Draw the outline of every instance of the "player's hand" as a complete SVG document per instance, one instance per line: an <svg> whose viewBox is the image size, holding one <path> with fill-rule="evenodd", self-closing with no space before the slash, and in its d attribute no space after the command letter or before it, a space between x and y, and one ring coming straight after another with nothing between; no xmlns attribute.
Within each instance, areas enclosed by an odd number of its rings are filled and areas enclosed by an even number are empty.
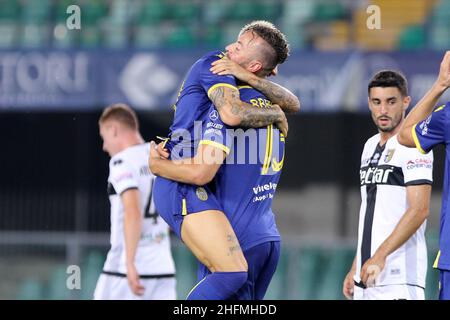
<svg viewBox="0 0 450 320"><path fill-rule="evenodd" d="M386 257L383 257L375 253L374 256L367 260L364 264L361 270L361 279L364 284L368 287L373 287L377 285L379 275L384 268L385 264Z"/></svg>
<svg viewBox="0 0 450 320"><path fill-rule="evenodd" d="M346 276L343 283L343 293L344 295L348 300L352 300L353 299L354 291L354 278L355 270L351 269Z"/></svg>
<svg viewBox="0 0 450 320"><path fill-rule="evenodd" d="M245 69L238 64L226 57L215 61L211 64L212 66L210 69L211 72L218 75L232 75L238 79L244 82L248 82L253 75L251 72Z"/></svg>
<svg viewBox="0 0 450 320"><path fill-rule="evenodd" d="M157 149L157 146L154 141L151 141L150 144L150 153L148 162L150 171L154 174L157 175L158 165L158 160L162 159Z"/></svg>
<svg viewBox="0 0 450 320"><path fill-rule="evenodd" d="M138 274L134 264L129 264L127 267L127 275L128 283L132 292L136 295L141 296L144 294L145 289L140 282L139 274Z"/></svg>
<svg viewBox="0 0 450 320"><path fill-rule="evenodd" d="M287 137L288 131L288 124L287 119L285 114L279 105L275 104L273 104L272 107L278 110L280 118L275 124L283 135L286 137Z"/></svg>
<svg viewBox="0 0 450 320"><path fill-rule="evenodd" d="M164 146L165 142L162 142L158 144L156 149L161 158L166 159L168 159L169 155L169 154L168 150L164 148Z"/></svg>
<svg viewBox="0 0 450 320"><path fill-rule="evenodd" d="M450 51L447 51L441 63L439 75L437 80L439 85L446 89L450 87Z"/></svg>

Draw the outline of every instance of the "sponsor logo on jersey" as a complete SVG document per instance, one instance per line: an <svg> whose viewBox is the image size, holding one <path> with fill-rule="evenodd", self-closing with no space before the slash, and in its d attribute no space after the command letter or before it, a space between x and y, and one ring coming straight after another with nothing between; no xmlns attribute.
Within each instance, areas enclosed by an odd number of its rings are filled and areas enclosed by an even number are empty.
<svg viewBox="0 0 450 320"><path fill-rule="evenodd" d="M223 125L218 123L210 122L207 123L207 128L214 127L212 128L218 129L222 129L223 127Z"/></svg>
<svg viewBox="0 0 450 320"><path fill-rule="evenodd" d="M118 165L123 163L123 160L122 159L118 159L114 161L113 162L113 166Z"/></svg>
<svg viewBox="0 0 450 320"><path fill-rule="evenodd" d="M212 110L209 115L210 120L215 121L219 118L219 115L217 111L216 110Z"/></svg>
<svg viewBox="0 0 450 320"><path fill-rule="evenodd" d="M259 185L255 187L253 187L253 191L256 196L258 193L272 190L276 190L278 184L270 182L269 184Z"/></svg>
<svg viewBox="0 0 450 320"><path fill-rule="evenodd" d="M218 129L212 128L208 128L210 129L206 129L204 133L204 136L218 136L223 137L223 136L222 132Z"/></svg>
<svg viewBox="0 0 450 320"><path fill-rule="evenodd" d="M401 270L398 268L394 268L390 269L390 274L394 276L399 275L401 274Z"/></svg>
<svg viewBox="0 0 450 320"><path fill-rule="evenodd" d="M424 168L431 169L433 161L430 159L418 158L420 159L410 160L407 163L407 170L417 169L420 168Z"/></svg>
<svg viewBox="0 0 450 320"><path fill-rule="evenodd" d="M167 237L167 233L163 231L160 231L156 233L149 232L151 233L146 233L141 235L141 240L152 243L156 243L158 244L164 241Z"/></svg>
<svg viewBox="0 0 450 320"><path fill-rule="evenodd" d="M388 181L389 176L393 171L394 173L394 167L386 168L379 167L375 168L369 167L360 170L360 177L361 185L376 184L386 184Z"/></svg>
<svg viewBox="0 0 450 320"><path fill-rule="evenodd" d="M378 165L379 159L381 155L377 152L377 154L376 152L371 160L371 163L376 165L377 163Z"/></svg>
<svg viewBox="0 0 450 320"><path fill-rule="evenodd" d="M387 163L391 161L395 152L395 149L388 149L386 156L385 154L384 162Z"/></svg>
<svg viewBox="0 0 450 320"><path fill-rule="evenodd" d="M196 194L198 198L202 201L206 201L208 199L208 195L206 191L203 187L198 187L196 190Z"/></svg>
<svg viewBox="0 0 450 320"><path fill-rule="evenodd" d="M423 135L423 136L428 134L428 124L430 123L432 116L431 114L426 120L421 123L419 127L420 127L421 131L422 129L421 135Z"/></svg>

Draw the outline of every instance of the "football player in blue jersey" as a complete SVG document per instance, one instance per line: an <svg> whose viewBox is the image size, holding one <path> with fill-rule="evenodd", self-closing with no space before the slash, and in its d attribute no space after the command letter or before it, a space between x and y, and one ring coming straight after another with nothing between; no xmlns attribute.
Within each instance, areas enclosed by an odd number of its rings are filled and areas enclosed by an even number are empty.
<svg viewBox="0 0 450 320"><path fill-rule="evenodd" d="M408 115L398 138L399 142L406 146L415 147L423 153L427 153L437 145L441 144L445 145L446 151L446 158L441 216L440 229L439 252L435 262L434 267L440 270L440 288L439 299L444 300L450 300L450 102L435 108L435 107L443 93L450 87L450 51L447 51L441 63L439 75L433 86L411 111Z"/></svg>
<svg viewBox="0 0 450 320"><path fill-rule="evenodd" d="M181 162L163 160L169 155L159 149L160 153L154 149L156 144L152 144L151 159L151 168L159 176L189 184L184 186L182 193L186 196L181 200L185 207L180 210L185 216L193 213L199 202L205 205L209 203L216 204L226 214L240 246L230 245L228 249L229 255L236 250L242 250L248 266L247 278L243 286L235 293L227 298L243 300L259 300L263 298L277 265L280 252L280 237L271 207L284 162L284 146L285 138L279 130L271 125L262 128L245 130L225 125L218 115L217 109L211 104L210 110L202 121L202 132L199 144L213 148L213 155L199 152L193 160ZM258 108L271 108L271 102L262 94L249 86L240 86L240 97ZM203 264L199 269L199 280L216 275L214 267L201 260ZM215 178L207 186L203 186L209 179L202 181L196 179L202 170L210 170L210 176ZM169 199L160 207L163 212L170 210L179 199ZM193 292L187 298L198 298L197 293ZM234 235L229 235L229 240L234 240ZM198 287L205 285L203 280ZM192 190L192 197L187 190Z"/></svg>
<svg viewBox="0 0 450 320"><path fill-rule="evenodd" d="M218 75L211 72L213 62L226 57L239 64L248 71L262 78L273 73L277 65L285 61L289 51L287 42L283 34L270 23L258 21L245 26L242 30L236 42L228 46L226 55L219 52L208 54L195 63L189 72L182 86L175 108L175 116L169 137L164 146L170 153L170 160L165 163L190 162L185 159L193 159L188 165L176 165L168 179L157 178L155 184L155 202L157 210L194 254L212 273L205 277L189 294L189 299L228 299L234 296L237 292L248 280L248 266L235 232L224 212L223 206L216 198L207 183L213 179L228 151L224 146L211 140L203 141L197 136L196 121L205 119L210 115L211 101L224 125L244 127L263 127L275 124L285 136L287 132L287 121L280 107L287 112L296 112L299 108L299 101L291 92L267 80L262 79L253 84L254 88L261 91L273 104L271 108L256 108L242 99L234 76ZM161 159L155 157L149 159L149 165L156 170ZM207 162L201 161L206 156L214 156L217 161ZM192 185L203 186L200 190Z"/></svg>

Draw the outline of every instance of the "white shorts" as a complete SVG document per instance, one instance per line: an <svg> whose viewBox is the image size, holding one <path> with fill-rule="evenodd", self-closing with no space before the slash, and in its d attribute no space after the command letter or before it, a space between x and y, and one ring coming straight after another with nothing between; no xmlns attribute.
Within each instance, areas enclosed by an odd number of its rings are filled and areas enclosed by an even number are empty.
<svg viewBox="0 0 450 320"><path fill-rule="evenodd" d="M145 290L143 296L138 296L133 293L130 288L126 277L105 274L101 274L98 280L94 294L94 300L176 300L176 282L175 277L162 278L140 279L141 284L144 286Z"/></svg>
<svg viewBox="0 0 450 320"><path fill-rule="evenodd" d="M354 288L354 300L425 300L425 293L423 288L417 286L411 285L388 285L368 288L364 289L355 285Z"/></svg>

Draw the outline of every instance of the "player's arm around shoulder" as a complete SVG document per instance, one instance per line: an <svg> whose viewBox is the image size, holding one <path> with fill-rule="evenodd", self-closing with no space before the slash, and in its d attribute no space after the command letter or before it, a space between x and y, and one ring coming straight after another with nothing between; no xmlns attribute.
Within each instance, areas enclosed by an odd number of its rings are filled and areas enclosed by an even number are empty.
<svg viewBox="0 0 450 320"><path fill-rule="evenodd" d="M241 101L238 89L225 86L217 86L219 87L212 88L208 94L209 97L217 109L222 120L226 124L230 126L239 126L249 128L260 128L274 123L286 137L287 136L288 128L287 118L281 108L273 103L271 108L255 108L245 102Z"/></svg>
<svg viewBox="0 0 450 320"><path fill-rule="evenodd" d="M158 147L152 140L150 147L149 167L153 174L168 179L184 183L202 186L208 183L213 179L229 152L229 149L224 146L218 144L210 143L199 144L196 157L178 160L170 160L166 158L167 153L163 154L161 153L161 146Z"/></svg>
<svg viewBox="0 0 450 320"><path fill-rule="evenodd" d="M212 63L210 71L218 75L232 75L243 82L248 84L252 87L261 92L270 100L274 103L279 105L283 111L290 114L297 113L300 109L300 102L297 96L296 96L286 88L271 81L257 76L239 65L235 62L225 57L222 59L218 59ZM278 71L276 67L271 74L276 75Z"/></svg>

